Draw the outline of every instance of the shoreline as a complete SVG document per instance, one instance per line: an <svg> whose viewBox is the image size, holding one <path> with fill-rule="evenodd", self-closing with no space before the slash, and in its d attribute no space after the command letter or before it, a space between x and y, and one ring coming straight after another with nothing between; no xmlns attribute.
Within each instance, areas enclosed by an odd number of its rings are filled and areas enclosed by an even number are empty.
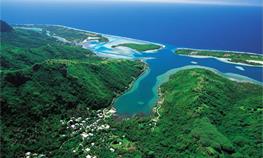
<svg viewBox="0 0 263 158"><path fill-rule="evenodd" d="M76 28L69 26L62 25L56 24L11 24L14 25L18 25L33 26L37 25L50 26L54 26L66 28L78 31L80 31L88 33L93 33L95 34L108 36L112 37L121 38L129 40L138 41L136 42L150 43L158 45L162 47L162 48L156 50L158 50L162 49L166 47L164 44L159 43L145 40L136 39L123 36L113 35L104 33L100 33L92 31ZM254 53L242 51L232 50L224 50L216 49L218 50L212 49L202 49L198 48L182 47L178 47L175 49L187 49L205 51L213 51L213 52L217 51L229 53L241 53L255 55L259 55L263 56L263 54L258 53Z"/></svg>
<svg viewBox="0 0 263 158"><path fill-rule="evenodd" d="M169 77L177 72L177 71L185 69L194 68L202 68L210 70L231 80L239 82L246 82L258 84L262 85L263 84L247 77L239 75L237 75L229 73L222 73L212 68L201 66L196 65L191 67L192 66L187 65L182 67L171 69L164 73L158 76L157 75L157 80L155 85L153 86L152 90L154 94L153 98L151 98L149 102L149 107L152 109L149 111L152 111L160 99L159 96L158 88L164 83L168 81L169 81ZM135 84L139 79L143 79L142 76L146 74L151 70L143 58L141 61L145 64L145 66L140 74L131 81L126 89L122 92L118 94L113 98L110 104L110 107L116 108L114 106L117 100L123 95L125 95L133 92L133 89L137 89ZM166 47L164 45L152 42L134 39L126 37L111 35L84 30L66 26L61 25L45 24L20 24L22 25L37 26L35 25L52 26L56 26L84 32L97 34L106 37L110 37L118 39L128 40L156 44L162 46L161 48L152 51L154 51L155 52ZM263 66L259 65L252 65L240 63L237 63L229 61L225 58L221 58L210 56L199 56L189 55L177 54L179 55L191 57L196 58L213 58L219 61L231 64L241 65L255 67L263 67ZM186 48L175 48L178 49L189 49L194 50L215 51L220 51L225 52L250 54L257 55L261 55L261 54L246 52L237 51L217 50L202 49ZM167 81L163 81L163 79L166 80L166 77L162 77L168 74L168 77ZM148 113L151 114L152 112ZM155 94L158 93L158 95ZM153 52L148 52L151 53ZM134 59L129 59L132 60Z"/></svg>
<svg viewBox="0 0 263 158"><path fill-rule="evenodd" d="M135 53L140 54L146 53L147 54L151 53L155 53L165 48L165 46L159 46L161 47L157 49L153 49L144 51L139 51L135 49L125 46L118 46L112 47L112 46L110 47L114 49L115 48L125 48L135 52ZM139 43L137 44L141 44L143 43ZM135 43L134 41L133 43ZM123 44L125 44L124 42Z"/></svg>
<svg viewBox="0 0 263 158"><path fill-rule="evenodd" d="M152 111L149 115L153 115L153 117L156 113L156 110L158 110L160 105L158 104L163 103L163 95L161 91L161 85L169 81L170 77L170 76L175 75L178 71L192 69L196 68L205 69L213 72L218 75L228 79L235 82L248 83L255 84L263 86L263 83L260 82L249 78L248 77L230 73L223 73L215 69L203 66L193 65L187 65L189 66L179 67L181 68L176 68L169 70L166 72L158 76L157 75L157 79L156 83L152 89L154 93L155 96L152 98L150 102L152 108L151 112ZM155 90L157 87L157 93Z"/></svg>
<svg viewBox="0 0 263 158"><path fill-rule="evenodd" d="M160 48L151 50L144 51L144 53L155 53L167 47L164 45L160 45Z"/></svg>
<svg viewBox="0 0 263 158"><path fill-rule="evenodd" d="M209 70L219 75L228 79L235 79L236 82L245 82L254 84L263 85L263 83L260 82L245 76L240 75L231 73L224 73L217 70L216 69L204 66L194 65L186 65L188 66L179 67L181 68L176 68L169 70L163 74L157 77L157 82L160 81L161 85L166 82L169 81L169 77L177 72L181 70L185 70L197 68Z"/></svg>
<svg viewBox="0 0 263 158"><path fill-rule="evenodd" d="M161 48L165 48L165 45L158 43L144 40L136 39L127 37L114 35L104 34L101 33L101 35L103 35L107 37L115 38L119 39L117 38L129 41L136 43L137 41L137 44L152 44L160 46Z"/></svg>
<svg viewBox="0 0 263 158"><path fill-rule="evenodd" d="M127 37L114 35L102 33L100 33L92 31L81 29L76 28L68 26L55 24L11 24L14 25L18 25L33 26L39 25L48 26L54 26L66 28L78 31L80 31L88 33L92 33L100 35L104 36L103 35L107 37L107 36L111 37L120 38L133 41L143 43L149 43L161 46L163 48L165 48L165 45L155 42L153 42L145 40L136 39Z"/></svg>
<svg viewBox="0 0 263 158"><path fill-rule="evenodd" d="M223 50L206 49L187 48L187 47L179 47L174 50L177 55L186 56L188 57L199 58L213 58L219 61L232 64L236 64L245 66L258 67L263 67L263 65L254 65L246 63L234 62L228 60L230 59L226 58L223 58L211 56L195 55L181 54L177 54L176 51L177 50L183 50L204 51L218 52L229 53L244 54L253 55L262 56L263 58L263 54L254 53L248 52L237 51Z"/></svg>
<svg viewBox="0 0 263 158"><path fill-rule="evenodd" d="M177 55L189 57L196 58L210 58L218 60L218 61L230 64L242 65L243 66L258 67L263 67L263 65L253 65L242 63L236 62L232 62L227 59L228 58L221 58L212 56L208 56L194 55L177 54Z"/></svg>
<svg viewBox="0 0 263 158"><path fill-rule="evenodd" d="M157 75L157 80L155 85L153 86L152 90L154 95L152 99L150 100L148 105L150 109L150 112L146 114L145 115L153 117L152 119L154 119L156 114L160 116L160 114L158 110L159 110L161 106L160 104L162 104L164 100L161 99L163 99L163 95L160 88L161 88L161 85L169 81L170 77L170 76L175 74L179 71L184 70L197 68L204 69L211 71L218 75L235 82L246 83L256 84L262 86L263 86L263 83L260 82L245 76L240 75L231 73L224 73L212 68L203 66L195 65L188 65L182 67L171 69L164 73L158 76ZM133 89L135 89L137 88L133 85L135 84L130 84L134 86L132 86L129 88L122 94L118 96L114 99L113 105L120 96L125 95L131 93ZM124 115L116 113L117 115L125 118L129 118L135 116L137 116L137 114L131 115ZM147 73L147 68L146 71L141 74L133 83L135 83L141 77L146 73ZM157 114L157 110L158 112L159 114Z"/></svg>
<svg viewBox="0 0 263 158"><path fill-rule="evenodd" d="M226 53L239 53L248 54L255 55L259 55L263 56L263 54L248 52L240 51L232 50L234 51L230 50L223 50L217 49L219 50L211 49L205 49L191 48L183 47L180 47L176 48L176 51L178 49L185 50L190 50L205 51L218 52L218 51Z"/></svg>
<svg viewBox="0 0 263 158"><path fill-rule="evenodd" d="M130 82L128 86L123 92L118 94L113 98L111 103L110 106L111 107L115 109L116 111L116 113L118 116L116 108L114 106L115 102L116 104L117 99L123 95L127 94L134 86L135 82L141 77L147 73L149 68L148 64L142 60L140 61L144 63L144 67L140 74L132 81Z"/></svg>
<svg viewBox="0 0 263 158"><path fill-rule="evenodd" d="M159 111L161 107L164 102L164 95L161 90L161 87L159 87L158 90L158 96L159 100L158 98L156 105L152 108L153 118L151 119L154 123L154 127L156 127L157 123L158 122L160 117L161 117L160 111ZM154 115L156 115L157 113L157 117L154 117Z"/></svg>

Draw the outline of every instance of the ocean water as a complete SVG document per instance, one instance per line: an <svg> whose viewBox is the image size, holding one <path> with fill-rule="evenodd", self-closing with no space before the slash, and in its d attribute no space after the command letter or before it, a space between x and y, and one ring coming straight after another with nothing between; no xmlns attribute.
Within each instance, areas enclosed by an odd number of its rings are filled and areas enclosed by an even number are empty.
<svg viewBox="0 0 263 158"><path fill-rule="evenodd" d="M16 4L6 2L2 4L2 19L14 24L59 24L91 31L122 36L165 44L166 48L155 53L144 54L137 57L146 57L155 58L147 61L149 67L148 72L139 78L128 92L119 97L115 102L114 106L119 114L126 115L131 115L140 113L149 114L158 99L157 91L163 79L167 78L166 73L172 70L184 67L197 65L213 69L224 75L229 74L250 80L262 83L262 67L241 66L243 69L238 69L236 64L225 63L211 58L194 58L176 55L173 53L176 48L181 47L205 49L233 50L237 51L252 52L262 54L262 8L258 7L222 6L200 5L176 5L132 3L128 4L110 3L101 4L95 3L73 4L67 4L55 3L51 4L43 3L22 3ZM98 52L105 48L98 48Z"/></svg>
<svg viewBox="0 0 263 158"><path fill-rule="evenodd" d="M2 19L15 24L33 23L44 24L59 24L87 30L109 34L124 36L138 39L170 44L180 47L187 47L205 49L236 50L239 51L245 51L257 53L262 53L262 7L226 6L200 5L167 4L125 3L64 3L18 2L16 3L3 0L1 9Z"/></svg>

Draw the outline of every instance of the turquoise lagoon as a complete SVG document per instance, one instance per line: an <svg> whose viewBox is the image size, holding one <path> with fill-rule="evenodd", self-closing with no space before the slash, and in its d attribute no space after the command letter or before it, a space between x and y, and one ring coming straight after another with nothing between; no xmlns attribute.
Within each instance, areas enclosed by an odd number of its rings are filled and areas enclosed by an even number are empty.
<svg viewBox="0 0 263 158"><path fill-rule="evenodd" d="M160 85L168 80L170 75L181 69L186 69L196 67L202 68L209 69L219 74L234 80L241 81L245 81L252 82L258 84L262 84L263 80L262 76L262 72L263 68L254 66L242 65L232 63L228 63L218 60L214 58L197 58L185 56L178 55L174 53L176 47L171 45L164 45L166 47L156 52L151 53L135 52L131 50L122 50L129 52L127 53L124 52L125 55L115 54L117 58L129 58L134 60L138 59L142 59L148 64L148 68L134 83L131 88L122 95L116 99L113 106L116 108L118 114L123 116L142 115L146 115L151 113L154 106L158 100L158 89ZM95 52L99 55L106 56L106 54L112 56L116 50L112 50L106 47L102 44L93 48Z"/></svg>
<svg viewBox="0 0 263 158"><path fill-rule="evenodd" d="M169 80L169 76L182 69L187 69L195 67L209 69L217 73L233 80L251 82L262 85L263 82L262 75L263 66L252 66L241 64L237 64L228 62L211 57L207 58L192 57L175 54L176 46L165 44L167 45L160 44L163 48L159 50L148 52L139 52L126 47L112 47L122 43L135 43L144 44L153 43L147 41L139 40L123 37L104 34L100 34L110 39L108 42L102 42L95 40L84 40L81 44L84 48L91 49L99 56L109 58L109 60L113 60L113 58L136 60L142 60L147 63L148 67L144 73L135 81L131 88L127 90L124 94L115 99L113 105L116 109L118 114L125 116L140 115L151 114L153 107L158 101L158 89L161 84Z"/></svg>
<svg viewBox="0 0 263 158"><path fill-rule="evenodd" d="M109 58L109 60L113 60L113 58L136 60L142 60L147 63L148 66L144 73L135 81L131 88L127 90L124 94L115 99L113 105L116 109L118 114L126 116L151 114L153 107L158 102L158 89L161 84L169 80L169 76L182 69L187 69L195 67L209 69L217 73L233 80L251 82L262 85L263 82L262 75L263 66L252 66L241 64L237 64L228 62L211 57L207 58L192 57L175 54L176 46L165 44L167 45L160 44L163 49L149 52L139 52L126 47L113 47L113 46L124 43L133 43L144 44L153 43L147 41L139 40L123 37L104 34L100 34L110 39L106 42L101 42L97 40L85 40L80 43L82 47L93 50L98 56ZM55 36L57 38L63 38Z"/></svg>

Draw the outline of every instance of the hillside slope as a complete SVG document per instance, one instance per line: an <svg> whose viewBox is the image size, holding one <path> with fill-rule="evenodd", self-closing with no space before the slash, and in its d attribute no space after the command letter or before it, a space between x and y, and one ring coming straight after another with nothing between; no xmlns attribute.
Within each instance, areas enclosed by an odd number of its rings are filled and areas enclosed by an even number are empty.
<svg viewBox="0 0 263 158"><path fill-rule="evenodd" d="M44 32L25 29L16 29L11 32L5 32L0 35L1 44L0 51L0 68L3 70L11 69L14 70L29 67L36 63L42 62L48 59L76 59L83 60L88 59L89 56L95 56L91 51L65 43L61 42L56 39L46 35Z"/></svg>
<svg viewBox="0 0 263 158"><path fill-rule="evenodd" d="M126 120L120 123L112 122L113 126L119 129L116 135L125 135L127 140L135 144L136 151L124 153L118 150L120 155L129 156L141 155L143 157L236 157L253 157L258 158L262 157L262 136L263 120L262 116L263 100L262 96L263 92L262 86L249 83L241 83L229 80L214 73L208 70L200 69L181 70L173 75L168 82L161 86L162 98L165 100L157 107L160 117L154 116L143 118L134 118Z"/></svg>
<svg viewBox="0 0 263 158"><path fill-rule="evenodd" d="M81 118L90 118L90 121L98 118L93 116L95 112L110 106L114 98L126 90L131 82L139 76L143 72L145 65L139 61L122 60L101 58L96 56L90 51L76 46L61 42L39 31L15 28L13 32L6 32L1 34L0 72L1 90L0 98L1 108L0 134L1 138L0 143L1 152L0 157L28 157L28 153L38 153L51 157L54 152L58 153L69 152L69 149L60 150L61 146L71 138L65 136L67 133L66 129L61 123L61 121L69 120L77 116ZM71 156L66 153L67 157L73 157Z"/></svg>
<svg viewBox="0 0 263 158"><path fill-rule="evenodd" d="M168 138L179 140L179 142L174 148L178 155L188 155L184 150L188 150L197 155L216 157L219 155L227 155L235 157L242 155L245 157L261 157L262 141L262 130L263 125L262 112L263 103L262 92L262 86L259 86L247 83L242 83L234 82L219 76L207 70L196 69L182 71L173 76L170 81L162 86L162 90L164 94L164 102L161 113L160 126L161 131L166 131L168 127L164 124L167 120L174 121L177 123L168 129L176 131L176 135L170 135ZM167 140L166 144L170 142Z"/></svg>

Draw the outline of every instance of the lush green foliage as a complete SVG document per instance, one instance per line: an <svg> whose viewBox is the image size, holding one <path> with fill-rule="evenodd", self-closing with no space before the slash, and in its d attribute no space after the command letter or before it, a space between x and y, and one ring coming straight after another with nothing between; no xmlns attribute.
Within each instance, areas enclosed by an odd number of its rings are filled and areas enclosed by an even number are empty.
<svg viewBox="0 0 263 158"><path fill-rule="evenodd" d="M76 135L63 124L61 122L69 121L72 117L80 117L89 119L86 123L98 120L96 110L110 106L114 97L125 91L133 80L142 73L145 65L141 62L137 61L107 59L96 57L92 52L73 45L68 45L49 36L45 33L28 29L15 29L14 31L1 34L1 71L0 78L1 88L0 101L1 109L0 134L1 138L0 143L1 152L0 157L25 157L27 152L36 153L32 156L43 154L49 157L73 157L77 155L70 150L78 145L77 143L82 140L80 135ZM72 130L77 133L75 128Z"/></svg>
<svg viewBox="0 0 263 158"><path fill-rule="evenodd" d="M112 117L108 107L114 98L128 88L129 84L142 72L145 65L138 61L118 60L103 59L95 56L92 52L73 45L58 41L51 36L47 35L47 28L68 40L82 40L86 38L82 34L74 33L62 27L43 27L42 31L31 29L16 29L11 32L1 33L1 62L1 93L0 98L1 108L0 131L0 144L1 152L0 157L24 157L28 154L32 157L85 157L89 155L103 158L126 157L145 158L178 157L262 157L262 134L263 122L262 113L263 109L262 86L249 83L240 83L228 80L208 70L200 69L182 70L173 75L170 80L161 87L161 102L157 106L157 112L151 116L126 118ZM127 45L139 51L149 50L149 46Z"/></svg>
<svg viewBox="0 0 263 158"><path fill-rule="evenodd" d="M93 54L91 51L78 47L64 44L51 37L48 36L43 33L30 30L16 29L15 31L2 33L0 37L1 38L0 59L0 65L2 70L13 69L13 70L32 66L35 63L42 62L48 59L79 59L81 60L86 59Z"/></svg>
<svg viewBox="0 0 263 158"><path fill-rule="evenodd" d="M49 121L53 122L55 127L48 133L52 135L56 134L56 129L61 127L56 127L55 121L59 124L58 119L70 118L74 114L79 113L80 110L84 110L88 107L94 109L99 109L110 105L114 97L125 90L130 82L132 82L135 77L139 75L144 65L139 62L134 62L123 60L99 60L86 62L82 62L71 60L49 60L39 64L35 64L29 69L20 70L2 73L1 82L1 108L3 112L1 118L3 127L9 127L4 129L3 140L1 144L7 148L3 148L4 153L11 153L22 156L23 152L36 149L38 151L45 146L39 142L44 141L50 141L50 147L46 147L48 152L53 146L52 140L54 143L54 148L63 143L63 141L57 140L60 137L53 137L49 138L43 130L47 130ZM14 141L17 147L12 147ZM83 117L86 115L77 115ZM55 133L50 133L52 131Z"/></svg>
<svg viewBox="0 0 263 158"><path fill-rule="evenodd" d="M160 45L152 44L144 44L128 43L123 43L125 44L120 44L115 46L111 46L114 48L115 47L122 46L127 47L133 49L137 51L146 51L160 49L161 47Z"/></svg>
<svg viewBox="0 0 263 158"><path fill-rule="evenodd" d="M78 43L83 41L89 37L96 37L101 42L108 42L108 39L105 37L99 34L87 32L86 31L76 30L75 29L62 26L56 25L16 25L16 26L24 28L39 28L43 30L41 31L48 34L51 36L56 36L61 37L69 41Z"/></svg>
<svg viewBox="0 0 263 158"><path fill-rule="evenodd" d="M253 54L241 53L231 52L213 51L202 50L184 49L177 49L176 52L178 54L187 55L204 56L210 56L214 57L223 58L227 59L232 62L248 64L253 65L263 65L263 64L261 64L263 61L263 56L258 54ZM252 62L255 61L257 62Z"/></svg>
<svg viewBox="0 0 263 158"><path fill-rule="evenodd" d="M136 155L143 157L233 157L262 157L262 130L263 126L262 109L263 105L262 90L262 86L246 83L238 83L221 77L210 71L201 69L192 69L190 70L184 70L177 73L171 77L169 82L165 83L161 88L162 94L164 101L159 109L160 117L156 116L143 118L133 118L125 120L122 122L112 122L113 126L119 131L114 131L114 135L126 135L125 139L129 140L131 144L134 144L134 151L125 153L118 150L117 153L126 157L133 157ZM155 127L155 120L158 120Z"/></svg>

